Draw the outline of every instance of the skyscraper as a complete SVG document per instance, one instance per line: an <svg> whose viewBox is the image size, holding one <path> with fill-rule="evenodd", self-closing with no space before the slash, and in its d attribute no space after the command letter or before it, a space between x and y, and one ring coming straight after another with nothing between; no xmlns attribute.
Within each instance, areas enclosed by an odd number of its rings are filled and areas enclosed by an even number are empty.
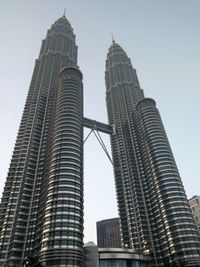
<svg viewBox="0 0 200 267"><path fill-rule="evenodd" d="M83 94L82 75L77 65L77 48L72 27L64 15L54 23L43 41L39 56L36 62L8 174L0 206L0 266L7 266L18 267L31 258L35 260L39 259L43 266L56 266L83 267L83 131L83 127L94 128L111 135L111 140L121 228L123 247L134 249L134 259L140 259L143 252L149 250L154 258L154 265L159 266L184 262L188 265L200 266L200 243L198 233L191 214L181 180L154 100L145 98L139 84L136 73L131 64L130 60L120 46L113 42L108 54L106 72L107 102L109 125L97 122L83 117Z"/></svg>
<svg viewBox="0 0 200 267"><path fill-rule="evenodd" d="M46 266L83 266L83 147L83 98L82 75L77 66L77 47L75 43L75 37L72 27L64 15L56 21L48 31L46 37L43 41L39 56L36 62L20 126L7 178L0 208L0 266L21 266L27 257L39 257L41 262Z"/></svg>
<svg viewBox="0 0 200 267"><path fill-rule="evenodd" d="M114 171L121 230L123 246L133 248L140 254L147 250L151 252L155 266L172 266L169 264L180 264L184 262L187 266L200 266L200 239L188 205L186 196L178 170L166 135L159 112L153 99L145 98L137 77L136 70L133 68L130 60L122 48L114 41L113 42L107 54L105 77L106 83L106 100L109 124L113 126L115 132L111 136L111 143L114 166Z"/></svg>

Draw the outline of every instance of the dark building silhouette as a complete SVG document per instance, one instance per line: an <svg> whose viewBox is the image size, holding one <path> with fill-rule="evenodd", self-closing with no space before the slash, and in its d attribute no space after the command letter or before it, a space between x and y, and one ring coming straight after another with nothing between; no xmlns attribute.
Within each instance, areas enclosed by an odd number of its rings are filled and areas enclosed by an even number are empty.
<svg viewBox="0 0 200 267"><path fill-rule="evenodd" d="M119 218L112 218L110 219L102 220L97 222L96 227L97 225L97 246L100 248L121 248L121 238L120 233Z"/></svg>
<svg viewBox="0 0 200 267"><path fill-rule="evenodd" d="M122 48L114 41L113 42L107 54L105 77L106 83L106 100L109 124L113 126L115 132L111 136L111 143L114 166L114 171L119 213L123 247L127 247L132 248L141 254L145 251L150 251L153 258L155 266L163 266L169 264L178 264L183 263L187 266L200 266L200 239L188 204L187 199L179 173L167 138L158 109L154 100L149 98L145 98L137 77L136 70L133 68L130 60Z"/></svg>
<svg viewBox="0 0 200 267"><path fill-rule="evenodd" d="M83 266L83 98L82 75L77 66L77 47L75 43L75 37L72 27L64 15L54 23L43 41L39 56L36 62L17 138L6 182L0 207L0 266L21 266L28 256L34 257L39 256L40 261L47 266Z"/></svg>

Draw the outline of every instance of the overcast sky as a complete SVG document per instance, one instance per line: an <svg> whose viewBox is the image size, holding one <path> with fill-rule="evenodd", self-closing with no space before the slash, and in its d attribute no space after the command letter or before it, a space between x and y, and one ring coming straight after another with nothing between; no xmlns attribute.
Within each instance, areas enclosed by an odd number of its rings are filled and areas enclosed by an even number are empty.
<svg viewBox="0 0 200 267"><path fill-rule="evenodd" d="M66 6L66 16L74 29L78 50L78 63L84 77L84 116L107 123L105 99L104 71L106 55L111 42L111 31L115 39L127 53L137 71L140 83L147 97L154 98L160 111L168 136L188 197L200 193L200 173L199 169L200 131L199 117L200 113L200 15L200 0L83 0L0 0L0 112L0 194L4 185L23 109L31 78L35 60L38 56L41 44L41 40L45 38L47 29L62 15ZM113 169L110 163L94 136L91 136L87 141L84 148L85 152L85 241L91 240L96 241L96 221L117 216L117 208L114 185ZM101 134L109 150L109 140L108 136Z"/></svg>

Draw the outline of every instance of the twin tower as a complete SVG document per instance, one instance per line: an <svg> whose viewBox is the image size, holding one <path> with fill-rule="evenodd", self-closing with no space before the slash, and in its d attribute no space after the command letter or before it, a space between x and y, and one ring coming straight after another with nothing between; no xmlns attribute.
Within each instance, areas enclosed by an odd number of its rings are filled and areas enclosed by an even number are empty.
<svg viewBox="0 0 200 267"><path fill-rule="evenodd" d="M106 100L109 124L105 125L83 117L83 94L82 75L77 65L77 48L72 27L64 15L54 23L43 41L39 56L36 62L8 174L0 206L0 266L8 266L17 267L26 265L27 259L33 258L38 261L44 266L57 266L80 267L84 266L83 245L83 127L93 128L94 124L99 130L110 134L119 215L120 219L121 235L123 247L132 249L140 255L149 250L152 259L151 266L196 266L200 266L200 239L189 208L186 195L177 168L155 101L149 98L145 98L137 77L136 71L132 66L130 59L119 45L113 41L107 55L105 76L106 84Z"/></svg>

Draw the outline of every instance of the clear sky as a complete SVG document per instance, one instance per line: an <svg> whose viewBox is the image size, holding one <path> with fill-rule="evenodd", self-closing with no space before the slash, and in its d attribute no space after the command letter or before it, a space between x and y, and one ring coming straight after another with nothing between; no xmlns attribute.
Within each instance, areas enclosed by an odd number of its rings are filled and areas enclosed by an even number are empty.
<svg viewBox="0 0 200 267"><path fill-rule="evenodd" d="M199 169L200 131L199 117L200 113L200 15L200 0L194 0L55 0L0 0L0 112L0 193L2 192L23 109L31 78L35 60L38 56L42 40L46 35L46 31L57 18L63 15L63 11L66 6L66 16L74 29L79 50L78 63L84 77L84 116L107 123L105 99L104 73L106 54L111 42L111 31L117 43L121 45L131 59L133 65L137 70L140 83L147 97L154 98L160 111L168 136L188 197L200 193L200 173ZM85 144L85 183L85 241L91 240L96 241L96 221L117 216L117 208L112 167L103 151L93 135ZM107 135L102 136L109 150L109 139Z"/></svg>

